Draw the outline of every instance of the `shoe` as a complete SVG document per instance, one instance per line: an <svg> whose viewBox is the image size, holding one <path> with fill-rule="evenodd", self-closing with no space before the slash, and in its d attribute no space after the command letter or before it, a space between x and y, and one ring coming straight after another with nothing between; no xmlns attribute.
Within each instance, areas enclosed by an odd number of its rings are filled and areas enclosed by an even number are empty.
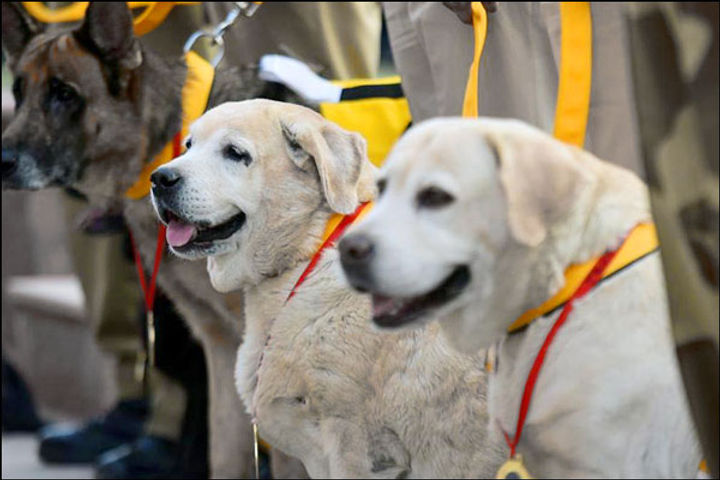
<svg viewBox="0 0 720 480"><path fill-rule="evenodd" d="M37 415L32 397L27 386L18 372L2 357L2 432L34 432L43 426L43 423Z"/></svg>
<svg viewBox="0 0 720 480"><path fill-rule="evenodd" d="M109 412L102 417L94 419L79 427L68 426L59 424L50 425L42 429L40 433L40 440L39 457L43 462L62 464L93 463L98 456L104 452L133 441L140 436L148 411L146 399L133 399L121 401Z"/></svg>
<svg viewBox="0 0 720 480"><path fill-rule="evenodd" d="M207 472L201 471L183 471L180 466L182 462L179 443L159 437L150 435L143 435L134 442L111 450L99 456L96 462L95 478L102 479L155 479L178 478L206 478Z"/></svg>

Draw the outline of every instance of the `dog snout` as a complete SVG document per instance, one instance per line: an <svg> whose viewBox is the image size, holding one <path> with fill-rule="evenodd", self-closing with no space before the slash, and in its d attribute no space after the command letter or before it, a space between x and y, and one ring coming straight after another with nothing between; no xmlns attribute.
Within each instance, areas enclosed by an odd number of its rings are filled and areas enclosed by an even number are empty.
<svg viewBox="0 0 720 480"><path fill-rule="evenodd" d="M375 247L371 238L367 235L358 233L359 234L349 235L342 239L338 246L342 265L350 284L356 289L362 292L370 291L373 284L371 270L371 261L375 252Z"/></svg>
<svg viewBox="0 0 720 480"><path fill-rule="evenodd" d="M163 167L156 170L153 173L150 178L153 188L156 193L166 193L177 190L183 184L183 178L177 170L172 168Z"/></svg>
<svg viewBox="0 0 720 480"><path fill-rule="evenodd" d="M13 174L17 168L18 164L18 157L17 153L14 149L8 148L2 148L2 163L1 170L2 178L5 178Z"/></svg>

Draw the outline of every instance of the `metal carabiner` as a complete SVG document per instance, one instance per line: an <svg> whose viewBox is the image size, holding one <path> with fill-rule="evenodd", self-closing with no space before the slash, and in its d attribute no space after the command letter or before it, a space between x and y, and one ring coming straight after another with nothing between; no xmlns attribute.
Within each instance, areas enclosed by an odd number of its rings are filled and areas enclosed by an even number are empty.
<svg viewBox="0 0 720 480"><path fill-rule="evenodd" d="M226 30L236 22L237 18L241 15L245 18L250 18L255 12L262 2L234 2L234 8L229 11L225 18L212 29L202 29L197 31L190 35L183 48L184 53L188 53L199 39L205 37L209 37L213 45L219 47L218 51L210 61L213 67L217 67L224 55L225 51L225 45L223 37Z"/></svg>

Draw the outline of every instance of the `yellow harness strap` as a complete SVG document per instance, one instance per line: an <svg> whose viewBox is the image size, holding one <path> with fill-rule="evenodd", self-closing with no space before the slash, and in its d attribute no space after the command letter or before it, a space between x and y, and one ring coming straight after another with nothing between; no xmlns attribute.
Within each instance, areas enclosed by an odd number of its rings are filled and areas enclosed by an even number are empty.
<svg viewBox="0 0 720 480"><path fill-rule="evenodd" d="M37 20L44 23L56 23L80 21L84 18L89 2L72 2L66 6L55 8L50 8L46 6L44 2L22 2L23 6L29 14ZM129 9L145 8L142 12L134 18L134 33L139 36L148 33L161 24L175 5L192 5L202 3L200 2L127 2Z"/></svg>
<svg viewBox="0 0 720 480"><path fill-rule="evenodd" d="M560 2L560 9L562 36L561 34L561 56L554 130L554 136L559 140L582 147L584 143L590 105L592 66L592 28L591 11L589 2Z"/></svg>
<svg viewBox="0 0 720 480"><path fill-rule="evenodd" d="M202 115L206 109L214 77L214 67L195 52L191 51L186 54L185 59L188 68L186 81L182 90L182 118L181 137L186 137L190 124ZM139 199L149 194L151 186L150 176L155 169L173 159L173 146L172 141L165 145L162 151L154 157L152 161L144 166L136 183L126 191L126 197L132 199Z"/></svg>
<svg viewBox="0 0 720 480"><path fill-rule="evenodd" d="M582 147L584 142L590 103L592 64L592 28L590 2L560 2L561 28L561 55L557 101L554 126L554 136L560 140ZM473 60L470 69L465 93L462 116L467 117L478 117L478 72L487 33L487 15L481 2L472 2L472 7L475 47Z"/></svg>
<svg viewBox="0 0 720 480"><path fill-rule="evenodd" d="M599 256L582 263L569 266L565 272L565 284L555 295L541 305L525 312L509 327L508 331L513 332L524 327L537 318L547 314L566 302L579 286L598 260ZM603 274L603 279L608 277L641 258L657 249L659 245L655 225L651 223L644 223L637 226L631 231L613 260Z"/></svg>
<svg viewBox="0 0 720 480"><path fill-rule="evenodd" d="M478 116L478 81L479 67L487 33L487 14L481 2L471 2L475 43L473 60L470 67L464 98L462 116L467 117L474 118Z"/></svg>

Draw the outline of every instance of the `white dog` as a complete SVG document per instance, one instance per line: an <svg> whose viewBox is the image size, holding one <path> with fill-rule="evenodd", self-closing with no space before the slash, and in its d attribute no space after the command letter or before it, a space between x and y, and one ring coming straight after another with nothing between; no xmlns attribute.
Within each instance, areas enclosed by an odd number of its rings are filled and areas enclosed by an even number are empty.
<svg viewBox="0 0 720 480"><path fill-rule="evenodd" d="M356 293L342 281L336 248L327 248L313 272L288 302L288 295L317 248L332 213L348 214L375 196L375 169L367 160L364 140L302 107L264 100L224 104L209 111L192 126L187 153L155 172L154 204L159 215L168 225L168 237L174 253L189 259L208 257L208 269L213 286L221 291L244 289L246 310L246 334L238 356L236 385L251 414L256 418L261 434L270 444L301 460L312 477L486 477L493 474L503 459L501 436L489 437L483 358L456 353L439 333L439 326L392 334L373 330L369 297Z"/></svg>
<svg viewBox="0 0 720 480"><path fill-rule="evenodd" d="M526 377L559 310L537 319L521 332L507 335L507 329L524 311L542 304L564 285L566 268L616 248L635 226L651 219L645 185L635 176L518 121L490 119L438 119L418 125L396 144L380 174L380 201L370 214L350 230L340 244L344 269L354 287L373 293L374 322L385 327L424 323L436 317L454 346L467 353L487 348L494 367L489 383L491 425L513 436ZM574 308L551 345L533 394L518 450L530 474L542 477L694 477L699 463L699 448L686 404L670 330L659 254L651 253L595 286Z"/></svg>

